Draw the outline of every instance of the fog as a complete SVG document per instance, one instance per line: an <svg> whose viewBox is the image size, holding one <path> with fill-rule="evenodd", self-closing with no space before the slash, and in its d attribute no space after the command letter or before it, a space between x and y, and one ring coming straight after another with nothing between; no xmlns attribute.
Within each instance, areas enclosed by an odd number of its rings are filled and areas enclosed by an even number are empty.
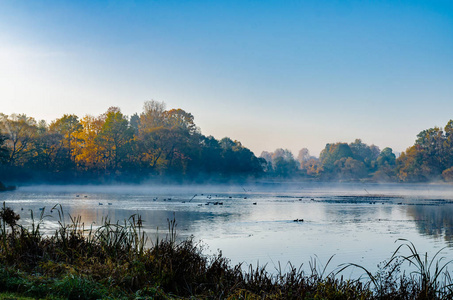
<svg viewBox="0 0 453 300"><path fill-rule="evenodd" d="M61 204L65 213L81 217L86 227L101 225L103 219L108 218L113 222L121 222L135 214L142 215L144 227L152 242L157 235L163 236L167 235L168 221L175 217L179 241L192 236L206 246L206 253L215 253L218 249L234 263L255 263L274 265L281 261L284 266L289 260L294 265L307 264L315 254L324 262L335 254L335 263L355 262L364 265L373 270L379 262L389 258L396 247L395 241L402 238L412 241L423 252L434 253L442 247L449 247L443 253L451 256L453 216L449 212L453 211L453 187L445 184L407 184L284 182L256 181L243 184L182 185L153 183L134 185L37 185L19 186L16 191L0 193L0 199L20 214L22 224L30 225L30 209L38 217L44 206L46 216L42 228L51 234L57 226L58 214L49 212L55 204Z"/></svg>
<svg viewBox="0 0 453 300"><path fill-rule="evenodd" d="M364 196L370 195L377 196L381 195L409 197L412 199L434 199L453 200L453 186L449 184L441 183L412 184L408 183L403 184L395 183L352 183L330 182L305 182L283 181L279 182L273 181L256 181L239 184L235 183L215 184L164 184L158 183L136 184L97 184L75 185L67 184L59 185L37 184L30 184L18 187L18 191L43 193L47 192L70 193L80 193L129 194L143 195L164 194L176 194L180 195L191 194L211 194L216 193L257 194L261 193L284 194L292 193L310 196L310 195L333 194L343 195Z"/></svg>

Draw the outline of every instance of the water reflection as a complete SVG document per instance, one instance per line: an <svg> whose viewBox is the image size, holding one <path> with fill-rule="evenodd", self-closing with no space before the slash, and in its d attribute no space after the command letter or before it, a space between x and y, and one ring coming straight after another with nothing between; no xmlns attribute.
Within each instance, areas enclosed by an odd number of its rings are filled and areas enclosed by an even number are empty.
<svg viewBox="0 0 453 300"><path fill-rule="evenodd" d="M422 205L411 205L407 207L407 212L415 221L416 219L417 228L420 234L437 238L443 238L447 242L449 246L453 246L453 204L449 203L442 204Z"/></svg>
<svg viewBox="0 0 453 300"><path fill-rule="evenodd" d="M236 186L184 187L127 187L110 189L79 187L75 186L50 188L31 187L11 193L0 194L0 200L22 214L22 223L27 224L30 209L39 214L39 209L45 206L48 210L56 204L61 204L65 212L75 216L81 216L86 228L92 225L99 226L104 218L121 222L134 214L140 214L152 241L158 233L166 235L168 226L167 220L176 218L178 235L181 239L191 235L197 240L203 240L214 253L218 248L234 263L242 262L275 265L289 261L294 265L307 264L315 254L324 262L335 254L333 265L348 262L358 263L373 270L379 262L389 258L396 248L395 239L404 238L414 242L421 251L436 252L441 246L452 245L453 229L453 205L449 202L453 192L451 187L416 186L376 185L345 185L299 184L293 183L285 186L267 185L248 187ZM46 219L45 228L55 230L58 214L52 212L53 218ZM295 219L304 219L304 222L294 222Z"/></svg>

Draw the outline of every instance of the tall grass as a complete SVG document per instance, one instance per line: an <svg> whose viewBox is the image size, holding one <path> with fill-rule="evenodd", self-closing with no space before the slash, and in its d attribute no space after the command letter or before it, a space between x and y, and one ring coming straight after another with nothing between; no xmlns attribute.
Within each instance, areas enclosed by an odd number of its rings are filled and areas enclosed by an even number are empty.
<svg viewBox="0 0 453 300"><path fill-rule="evenodd" d="M280 265L275 273L268 272L265 265L245 268L240 264L233 266L220 252L216 255L205 255L202 246L191 238L177 243L175 220L168 220L168 233L166 238L153 240L149 248L148 239L143 229L143 221L139 215L133 215L122 222L111 222L107 217L99 227L90 226L86 228L80 217L67 216L60 205L51 208L58 213L58 227L53 234L43 235L41 225L47 216L44 209L36 220L32 213L32 224L28 227L22 226L16 214L4 204L0 214L0 291L17 292L35 297L58 297L66 299L159 299L182 298L223 299L452 299L452 279L446 269L451 262L440 256L441 250L430 259L427 254L421 255L412 243L404 240L391 257L375 274L356 264L346 264L339 267L333 272L326 272L332 258L324 265L316 258L310 262L308 271L290 264L287 271L283 271ZM362 270L367 278L344 279L339 272L352 267ZM415 270L407 274L401 271L402 264L410 264Z"/></svg>

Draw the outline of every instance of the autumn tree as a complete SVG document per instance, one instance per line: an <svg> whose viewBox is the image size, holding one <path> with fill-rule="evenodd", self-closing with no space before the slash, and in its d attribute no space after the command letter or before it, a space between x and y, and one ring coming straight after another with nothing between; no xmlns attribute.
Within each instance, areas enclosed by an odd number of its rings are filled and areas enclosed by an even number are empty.
<svg viewBox="0 0 453 300"><path fill-rule="evenodd" d="M96 117L89 115L84 116L80 121L82 128L77 134L78 145L75 151L75 161L79 170L86 172L89 171L97 173L102 170L105 171L107 163L103 153L106 151L98 141L97 137L102 130L106 117L103 115Z"/></svg>
<svg viewBox="0 0 453 300"><path fill-rule="evenodd" d="M321 165L318 158L310 155L310 153L308 149L307 148L303 148L299 151L297 159L298 163L299 161L299 166L302 175L306 175L312 177L317 177L321 174L322 170Z"/></svg>
<svg viewBox="0 0 453 300"><path fill-rule="evenodd" d="M165 166L165 159L164 155L166 144L166 136L167 128L164 127L165 119L164 120L165 106L164 102L158 102L153 100L145 102L138 124L138 133L136 134L136 138L138 150L137 154L138 156L138 161L142 170L148 170L155 173L164 168Z"/></svg>
<svg viewBox="0 0 453 300"><path fill-rule="evenodd" d="M133 137L133 130L129 125L128 119L122 114L119 108L115 107L110 107L105 115L105 121L102 126L101 130L96 136L95 141L100 145L102 150L100 152L105 162L105 170L109 173L118 171L122 166L123 168L126 161L126 157L131 154L130 148Z"/></svg>
<svg viewBox="0 0 453 300"><path fill-rule="evenodd" d="M421 131L418 135L414 145L401 154L397 161L397 175L399 180L404 181L424 181L440 179L443 171L451 166L449 160L450 149L448 149L448 140L442 129L438 127L434 127L426 130ZM448 129L449 123L446 129Z"/></svg>
<svg viewBox="0 0 453 300"><path fill-rule="evenodd" d="M80 120L76 115L66 114L48 124L43 121L38 123L32 118L22 115L0 115L0 163L2 159L9 164L2 166L1 172L6 174L11 169L21 170L17 177L34 172L42 179L49 178L68 180L83 178L102 180L106 175L110 178L114 173L116 179L135 178L142 178L149 175L174 175L195 178L198 172L223 177L256 175L261 173L265 164L263 159L259 159L238 141L225 138L219 141L212 137L204 137L195 123L193 115L181 109L166 110L163 102L149 101L144 104L143 112L139 115L135 114L129 118L122 114L119 108L111 107L107 112L96 117L87 115Z"/></svg>
<svg viewBox="0 0 453 300"><path fill-rule="evenodd" d="M304 161L301 166L302 171L308 176L318 178L323 172L322 164L320 162L318 158L312 156L308 161Z"/></svg>

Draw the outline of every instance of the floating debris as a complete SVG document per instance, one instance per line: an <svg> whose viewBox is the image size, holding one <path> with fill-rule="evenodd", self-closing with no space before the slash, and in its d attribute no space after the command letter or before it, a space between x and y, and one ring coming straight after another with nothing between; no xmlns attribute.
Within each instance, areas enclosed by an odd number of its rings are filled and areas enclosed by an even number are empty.
<svg viewBox="0 0 453 300"><path fill-rule="evenodd" d="M188 201L190 202L198 195L196 194Z"/></svg>

